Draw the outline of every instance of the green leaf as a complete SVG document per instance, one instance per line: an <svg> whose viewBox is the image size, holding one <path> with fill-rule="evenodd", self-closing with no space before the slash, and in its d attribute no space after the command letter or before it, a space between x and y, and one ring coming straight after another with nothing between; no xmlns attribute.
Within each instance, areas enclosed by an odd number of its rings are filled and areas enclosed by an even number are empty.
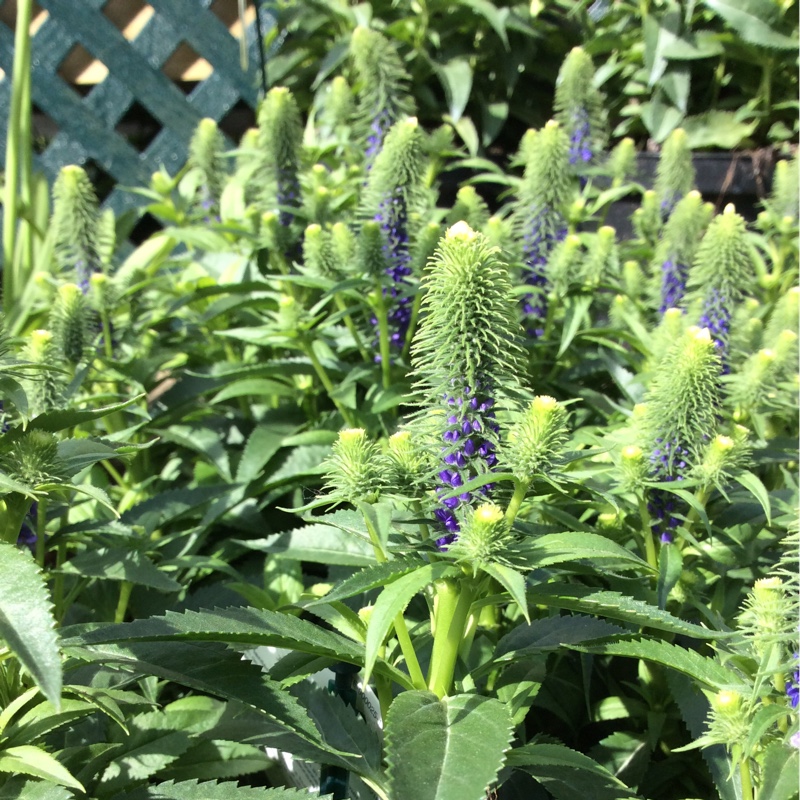
<svg viewBox="0 0 800 800"><path fill-rule="evenodd" d="M234 781L216 782L200 782L193 780L176 783L171 781L136 790L126 795L126 800L308 800L309 794L307 790L279 788L260 788L240 786ZM331 795L319 796L321 800Z"/></svg>
<svg viewBox="0 0 800 800"><path fill-rule="evenodd" d="M400 694L392 703L386 721L386 755L388 767L389 791L392 800L483 800L487 788L495 781L511 742L513 730L508 709L499 700L472 695L458 695L440 700L430 692L413 691Z"/></svg>
<svg viewBox="0 0 800 800"><path fill-rule="evenodd" d="M510 751L508 758L508 765L522 769L530 774L538 781L558 800L623 800L639 797L603 767L587 756L560 744L528 744Z"/></svg>
<svg viewBox="0 0 800 800"><path fill-rule="evenodd" d="M549 617L532 621L526 625L519 625L507 634L498 642L494 657L495 662L504 662L528 657L537 653L547 652L569 644L576 644L626 633L623 629L602 620L580 615Z"/></svg>
<svg viewBox="0 0 800 800"><path fill-rule="evenodd" d="M616 592L599 590L589 587L566 584L544 584L529 590L528 598L531 603L601 616L634 624L640 626L703 639L719 638L726 635L718 631L713 631L680 619L650 604Z"/></svg>
<svg viewBox="0 0 800 800"><path fill-rule="evenodd" d="M682 575L683 562L680 550L673 544L665 543L660 547L659 560L659 575L657 587L658 605L660 609L664 610L670 593Z"/></svg>
<svg viewBox="0 0 800 800"><path fill-rule="evenodd" d="M748 43L768 48L791 50L797 50L797 39L781 34L773 27L780 22L779 5L771 0L703 0L704 4L720 16Z"/></svg>
<svg viewBox="0 0 800 800"><path fill-rule="evenodd" d="M506 19L510 9L503 8L499 8L493 3L488 0L457 0L460 5L468 7L481 16L483 16L500 38L505 48L508 49L509 43L506 32Z"/></svg>
<svg viewBox="0 0 800 800"><path fill-rule="evenodd" d="M11 779L0 788L0 800L73 800L74 795L63 787L53 783L29 780L20 776Z"/></svg>
<svg viewBox="0 0 800 800"><path fill-rule="evenodd" d="M496 563L490 563L481 566L482 571L489 575L499 582L509 593L513 600L516 602L526 621L530 622L529 614L526 596L525 577L520 573L512 568L502 564Z"/></svg>
<svg viewBox="0 0 800 800"><path fill-rule="evenodd" d="M139 641L119 645L108 643L82 645L76 644L81 637L76 637L67 650L81 660L108 665L118 665L129 672L151 675L227 700L235 700L253 709L281 728L298 735L305 741L320 745L319 733L298 702L277 683L268 679L259 666L241 658L241 654L213 641ZM128 623L111 628L123 629L136 623ZM109 628L94 631L98 635Z"/></svg>
<svg viewBox="0 0 800 800"><path fill-rule="evenodd" d="M0 636L32 677L46 698L58 709L62 685L62 667L51 602L43 576L30 555L9 544L0 542Z"/></svg>
<svg viewBox="0 0 800 800"><path fill-rule="evenodd" d="M774 743L768 747L762 761L762 782L758 795L758 800L792 800L797 797L797 777L800 770L800 752L795 748L779 743Z"/></svg>
<svg viewBox="0 0 800 800"><path fill-rule="evenodd" d="M664 102L662 94L657 89L650 100L639 107L640 118L655 141L663 142L672 131L683 121L684 117L680 110L668 103Z"/></svg>
<svg viewBox="0 0 800 800"><path fill-rule="evenodd" d="M472 86L473 71L467 58L455 58L444 64L435 64L434 68L444 89L450 115L454 122L458 122L461 118L468 102Z"/></svg>
<svg viewBox="0 0 800 800"><path fill-rule="evenodd" d="M683 122L683 127L687 135L688 146L692 149L697 149L713 147L729 150L739 147L756 129L758 121L743 122L739 120L737 113L733 112L716 110L686 117Z"/></svg>
<svg viewBox="0 0 800 800"><path fill-rule="evenodd" d="M90 421L96 420L123 409L140 401L145 398L145 394L140 394L123 402L96 408L61 410L50 411L39 415L32 420L28 427L32 430L37 429L54 433L83 424Z"/></svg>
<svg viewBox="0 0 800 800"><path fill-rule="evenodd" d="M680 31L681 23L680 11L676 4L670 3L667 9L660 18L654 14L646 15L644 22L644 61L648 76L647 85L651 88L657 84L663 76L668 64L665 53L677 38Z"/></svg>
<svg viewBox="0 0 800 800"><path fill-rule="evenodd" d="M79 627L64 630L64 644L72 647L96 645L115 642L219 642L256 647L262 645L280 647L325 656L360 665L364 663L365 653L363 645L291 615L264 610L236 607L232 608L177 613L169 612L163 617L155 617L83 631ZM410 686L407 675L380 661L378 671L391 677L402 685Z"/></svg>
<svg viewBox="0 0 800 800"><path fill-rule="evenodd" d="M71 774L66 768L51 755L41 748L29 745L21 745L0 750L0 773L5 772L14 775L29 775L83 792L85 788Z"/></svg>
<svg viewBox="0 0 800 800"><path fill-rule="evenodd" d="M414 570L419 566L419 561L416 557L385 562L361 570L342 582L335 585L331 591L323 597L301 602L302 607L308 608L345 599L359 595L389 583L397 578Z"/></svg>
<svg viewBox="0 0 800 800"><path fill-rule="evenodd" d="M209 400L212 405L227 400L247 396L253 396L257 398L281 397L294 397L297 389L284 383L266 378L249 378L233 382L225 387Z"/></svg>
<svg viewBox="0 0 800 800"><path fill-rule="evenodd" d="M369 566L375 563L374 551L370 543L331 525L319 524L312 524L274 535L266 539L254 540L242 540L241 543L248 548L281 555L286 558L317 563L348 566Z"/></svg>
<svg viewBox="0 0 800 800"><path fill-rule="evenodd" d="M246 484L255 479L263 468L283 445L283 441L286 435L285 427L276 427L267 424L257 426L249 436L238 465L236 477L237 482ZM292 426L293 431L296 426Z"/></svg>
<svg viewBox="0 0 800 800"><path fill-rule="evenodd" d="M789 711L786 707L778 705L770 705L760 707L753 717L750 726L750 730L746 741L743 748L743 753L744 757L750 757L754 755L756 749L760 749L761 741L764 736L776 722L782 718L789 716Z"/></svg>
<svg viewBox="0 0 800 800"><path fill-rule="evenodd" d="M759 502L764 510L768 526L772 524L771 511L771 505L769 495L764 485L757 475L751 472L748 472L735 476L735 480L752 494Z"/></svg>
<svg viewBox="0 0 800 800"><path fill-rule="evenodd" d="M730 689L746 690L734 672L722 665L715 659L702 656L697 652L660 640L644 638L640 640L599 642L593 644L569 645L570 649L597 654L623 656L648 660L676 670L715 690Z"/></svg>
<svg viewBox="0 0 800 800"><path fill-rule="evenodd" d="M108 580L125 581L138 585L146 586L164 592L176 592L181 589L181 585L162 571L143 553L133 550L118 548L101 548L96 550L84 552L67 561L62 568L64 573Z"/></svg>
<svg viewBox="0 0 800 800"><path fill-rule="evenodd" d="M54 706L48 701L40 702L21 716L5 729L4 737L7 744L33 744L52 731L77 720L94 712L95 706L91 703L66 697L61 699L60 710L56 710Z"/></svg>
<svg viewBox="0 0 800 800"><path fill-rule="evenodd" d="M414 571L402 576L392 583L384 587L373 608L367 631L364 682L368 681L385 638L398 614L402 614L413 597L425 587L436 580L451 574L458 574L459 570L451 564L438 562L420 567Z"/></svg>
<svg viewBox="0 0 800 800"><path fill-rule="evenodd" d="M663 51L663 56L669 60L691 60L702 59L719 56L724 52L724 47L719 40L719 34L712 31L701 30L691 33L685 33L666 45Z"/></svg>
<svg viewBox="0 0 800 800"><path fill-rule="evenodd" d="M58 443L58 454L65 466L69 476L73 476L86 467L103 460L118 457L116 448L94 440L85 438L83 439L71 439L63 440Z"/></svg>
<svg viewBox="0 0 800 800"><path fill-rule="evenodd" d="M265 771L274 763L266 754L263 748L248 744L216 739L199 741L187 752L161 773L161 779L184 780L216 780Z"/></svg>
<svg viewBox="0 0 800 800"><path fill-rule="evenodd" d="M375 733L356 713L354 709L346 705L341 698L309 682L305 682L294 689L328 745L337 751L352 754L356 757L339 757L340 764L349 770L376 780L380 780L381 748L380 742Z"/></svg>
<svg viewBox="0 0 800 800"><path fill-rule="evenodd" d="M646 562L633 552L619 545L607 537L598 534L581 532L561 532L542 536L534 540L526 550L530 566L543 567L565 562L579 560L609 559L646 570L650 569Z"/></svg>
<svg viewBox="0 0 800 800"><path fill-rule="evenodd" d="M578 295L565 298L565 315L557 357L562 356L567 350L577 334L581 324L588 320L587 314L593 298L592 295Z"/></svg>

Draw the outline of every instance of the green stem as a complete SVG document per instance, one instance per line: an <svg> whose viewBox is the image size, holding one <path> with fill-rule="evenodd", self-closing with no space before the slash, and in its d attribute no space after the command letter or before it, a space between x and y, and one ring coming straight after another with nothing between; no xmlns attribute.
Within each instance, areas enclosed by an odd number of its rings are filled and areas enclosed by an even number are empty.
<svg viewBox="0 0 800 800"><path fill-rule="evenodd" d="M62 535L58 540L56 551L56 571L53 590L53 598L55 618L59 621L63 620L64 607L64 575L61 570L66 558L66 543ZM62 518L62 528L65 523Z"/></svg>
<svg viewBox="0 0 800 800"><path fill-rule="evenodd" d="M421 504L418 500L411 501L411 511L421 519L424 515ZM424 541L430 540L430 532L427 524L420 521L419 526L422 537Z"/></svg>
<svg viewBox="0 0 800 800"><path fill-rule="evenodd" d="M377 288L373 294L374 301L373 305L378 322L379 332L379 347L381 359L382 384L384 389L388 389L391 384L391 369L390 346L387 310L381 288Z"/></svg>
<svg viewBox="0 0 800 800"><path fill-rule="evenodd" d="M125 616L127 609L129 600L133 586L132 582L126 581L122 581L121 584L118 604L115 612L114 623L120 623L124 621Z"/></svg>
<svg viewBox="0 0 800 800"><path fill-rule="evenodd" d="M337 293L334 296L334 300L337 307L344 314L343 318L345 325L353 338L355 344L363 360L368 363L371 363L372 359L363 342L356 326L341 295Z"/></svg>
<svg viewBox="0 0 800 800"><path fill-rule="evenodd" d="M12 90L8 122L5 170L5 189L3 201L3 305L6 315L10 315L15 303L19 289L17 282L18 277L14 257L19 216L18 193L21 166L26 161L22 149L25 145L23 139L26 126L23 120L25 114L30 114L30 107L24 108L26 75L30 73L30 58L31 40L29 31L32 17L32 0L19 0L17 7L12 75Z"/></svg>
<svg viewBox="0 0 800 800"><path fill-rule="evenodd" d="M640 496L638 500L641 523L641 533L645 549L645 554L647 562L653 569L658 570L658 558L656 550L655 541L652 530L651 519L644 496Z"/></svg>
<svg viewBox="0 0 800 800"><path fill-rule="evenodd" d="M530 481L521 481L517 480L515 483L515 489L505 513L505 518L509 525L513 525L526 494L530 485Z"/></svg>
<svg viewBox="0 0 800 800"><path fill-rule="evenodd" d="M399 612L393 622L396 635L412 681L416 689L424 690L426 685L413 644L410 637L403 614ZM385 563L388 559L378 536L368 517L365 514L364 519L378 563Z"/></svg>
<svg viewBox="0 0 800 800"><path fill-rule="evenodd" d="M742 756L742 750L741 745L735 745L732 749L732 758L735 762L740 761L739 766L742 794L742 800L754 800L752 781L750 767L749 759Z"/></svg>
<svg viewBox="0 0 800 800"><path fill-rule="evenodd" d="M469 620L474 591L468 578L463 578L460 584L452 579L442 580L436 583L437 595L436 600L434 641L429 674L428 688L441 699L451 691L458 656Z"/></svg>
<svg viewBox="0 0 800 800"><path fill-rule="evenodd" d="M309 359L315 371L328 395L341 414L346 423L351 427L355 427L355 421L350 411L334 398L335 387L324 367L316 356L312 345L305 341L302 341L302 347L303 351Z"/></svg>
<svg viewBox="0 0 800 800"><path fill-rule="evenodd" d="M37 509L36 530L37 539L36 542L36 559L41 569L44 568L44 564L46 552L46 533L45 531L47 519L47 503L46 498L41 498L38 503Z"/></svg>
<svg viewBox="0 0 800 800"><path fill-rule="evenodd" d="M402 360L407 363L409 362L411 345L413 340L420 311L423 295L420 290L414 298L410 320L402 353Z"/></svg>

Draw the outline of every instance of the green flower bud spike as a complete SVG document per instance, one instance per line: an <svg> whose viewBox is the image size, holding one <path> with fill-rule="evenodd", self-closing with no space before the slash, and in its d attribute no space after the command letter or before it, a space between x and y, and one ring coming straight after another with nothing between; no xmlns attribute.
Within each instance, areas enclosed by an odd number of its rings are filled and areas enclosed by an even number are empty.
<svg viewBox="0 0 800 800"><path fill-rule="evenodd" d="M335 259L332 246L330 233L316 223L312 223L306 229L303 241L303 260L304 266L310 273L324 277L331 277L335 275Z"/></svg>
<svg viewBox="0 0 800 800"><path fill-rule="evenodd" d="M45 369L37 372L35 379L25 382L32 417L56 408L61 401L62 387L61 373L51 369ZM49 368L60 365L60 360L52 332L45 330L36 330L31 333L27 355L32 363L42 365Z"/></svg>
<svg viewBox="0 0 800 800"><path fill-rule="evenodd" d="M654 247L659 235L662 224L662 219L659 205L658 194L653 190L645 190L640 207L633 212L632 219L632 224L638 238L650 246Z"/></svg>
<svg viewBox="0 0 800 800"><path fill-rule="evenodd" d="M601 283L607 283L618 276L619 270L619 253L616 238L616 230L610 226L601 226L592 239L587 258L585 260L581 272L584 284L590 287L595 287Z"/></svg>
<svg viewBox="0 0 800 800"><path fill-rule="evenodd" d="M737 431L734 436L717 435L710 441L693 473L700 481L703 487L717 486L719 488L744 466L747 460L750 449L747 442L747 430L737 425Z"/></svg>
<svg viewBox="0 0 800 800"><path fill-rule="evenodd" d="M556 83L554 104L555 116L567 132L570 140L569 155L570 164L579 168L596 159L605 146L606 136L606 127L603 95L594 87L594 68L590 57L580 46L572 49L563 62Z"/></svg>
<svg viewBox="0 0 800 800"><path fill-rule="evenodd" d="M620 466L623 478L620 487L623 491L630 491L637 492L641 491L647 478L648 468L649 468L642 449L636 445L628 445L621 450Z"/></svg>
<svg viewBox="0 0 800 800"><path fill-rule="evenodd" d="M654 282L653 292L662 315L667 309L681 307L684 300L688 275L701 239L713 215L713 206L709 203L704 203L699 192L692 190L678 202L664 228L662 237L657 249L653 266Z"/></svg>
<svg viewBox="0 0 800 800"><path fill-rule="evenodd" d="M458 562L471 566L474 576L480 567L496 563L507 563L505 556L513 540L510 528L502 509L493 503L483 503L464 517L458 539L447 552Z"/></svg>
<svg viewBox="0 0 800 800"><path fill-rule="evenodd" d="M355 107L353 92L346 79L341 76L335 76L331 82L324 100L322 119L323 123L334 129L349 124L354 115Z"/></svg>
<svg viewBox="0 0 800 800"><path fill-rule="evenodd" d="M43 484L62 481L64 474L64 465L58 454L58 441L53 434L38 430L28 430L12 446L11 451L3 457L3 467L13 478L31 487Z"/></svg>
<svg viewBox="0 0 800 800"><path fill-rule="evenodd" d="M387 445L387 458L386 481L388 487L401 494L412 496L423 480L428 477L431 471L426 452L420 447L409 430L401 430L390 436Z"/></svg>
<svg viewBox="0 0 800 800"><path fill-rule="evenodd" d="M99 214L97 198L93 187L84 170L77 166L66 166L61 169L53 187L53 209L52 226L54 230L54 253L60 270L74 276L75 281L84 294L88 291L90 275L100 270L101 262L98 243Z"/></svg>
<svg viewBox="0 0 800 800"><path fill-rule="evenodd" d="M386 134L395 122L415 112L414 103L408 89L410 80L397 51L391 42L376 31L360 26L354 30L351 40L351 52L357 76L357 95L356 124L366 140L366 163L370 164L381 149Z"/></svg>
<svg viewBox="0 0 800 800"><path fill-rule="evenodd" d="M224 137L214 120L210 118L204 118L199 123L190 141L188 163L189 167L198 171L201 175L198 190L201 207L208 217L218 212L220 199L226 177L225 163L223 153L225 145Z"/></svg>
<svg viewBox="0 0 800 800"><path fill-rule="evenodd" d="M291 224L294 218L292 209L300 207L300 192L298 178L299 157L302 139L302 124L299 109L291 92L286 87L275 87L268 92L258 112L259 144L262 159L257 175L258 179L263 181L261 202L264 207L276 209L280 225L285 228Z"/></svg>
<svg viewBox="0 0 800 800"><path fill-rule="evenodd" d="M61 352L68 363L76 365L83 360L89 347L91 338L89 311L85 297L77 285L73 284L65 284L59 288L54 306L51 315L51 325L56 349Z"/></svg>
<svg viewBox="0 0 800 800"><path fill-rule="evenodd" d="M334 444L332 454L325 464L327 468L325 482L332 499L353 503L360 501L375 502L380 494L382 484L379 453L375 443L369 441L364 430L359 428L341 430L338 439Z"/></svg>
<svg viewBox="0 0 800 800"><path fill-rule="evenodd" d="M798 159L795 157L791 159L778 161L775 167L772 190L769 200L765 204L776 223L787 216L792 223L797 224L798 218L798 197L800 193L800 175Z"/></svg>
<svg viewBox="0 0 800 800"><path fill-rule="evenodd" d="M635 175L637 170L636 155L635 145L633 139L626 137L613 149L608 159L607 168L611 175L612 179L612 186L616 187L620 186Z"/></svg>
<svg viewBox="0 0 800 800"><path fill-rule="evenodd" d="M465 221L473 230L483 230L489 219L489 211L486 203L473 186L465 186L458 190L455 203L446 220L448 225L452 225L459 221Z"/></svg>
<svg viewBox="0 0 800 800"><path fill-rule="evenodd" d="M657 169L655 188L659 203L661 213L664 219L668 218L678 201L683 197L693 188L695 180L695 172L692 162L692 154L688 144L688 139L683 129L677 127L667 138L663 145Z"/></svg>
<svg viewBox="0 0 800 800"><path fill-rule="evenodd" d="M698 248L694 265L689 276L689 287L694 297L702 299L701 327L707 328L719 350L725 373L729 370L727 362L730 325L735 307L749 292L754 283L755 275L752 251L747 239L746 222L729 204L722 213L713 219Z"/></svg>

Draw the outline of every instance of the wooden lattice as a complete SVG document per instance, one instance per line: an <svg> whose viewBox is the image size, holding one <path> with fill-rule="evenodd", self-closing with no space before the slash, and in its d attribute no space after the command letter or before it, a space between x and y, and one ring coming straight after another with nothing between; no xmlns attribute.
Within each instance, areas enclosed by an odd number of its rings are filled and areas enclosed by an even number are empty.
<svg viewBox="0 0 800 800"><path fill-rule="evenodd" d="M240 65L240 43L215 12L222 2L235 9L237 0L127 0L125 24L120 30L119 2L112 0L36 0L42 11L37 17L32 40L32 101L39 115L50 122L52 137L34 163L51 181L65 163L89 165L105 173L122 188L147 184L153 171L163 166L173 174L186 162L188 142L199 120L208 116L220 122L239 102L255 109L261 84L256 26L251 22L243 32L248 52L247 70ZM8 119L13 51L13 31L0 21L0 122ZM130 141L125 135L125 120L132 114L147 117L152 129L145 142ZM138 204L137 196L115 187L104 202L118 214ZM263 33L273 23L268 2L261 2ZM5 149L5 125L0 123L0 148ZM0 12L9 12L10 0L0 0ZM79 83L94 84L83 97Z"/></svg>

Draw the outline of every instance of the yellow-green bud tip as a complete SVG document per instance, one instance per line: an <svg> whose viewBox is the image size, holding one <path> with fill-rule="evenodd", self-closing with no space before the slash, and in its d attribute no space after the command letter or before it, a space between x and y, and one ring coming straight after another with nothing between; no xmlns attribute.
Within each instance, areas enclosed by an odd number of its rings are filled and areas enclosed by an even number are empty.
<svg viewBox="0 0 800 800"><path fill-rule="evenodd" d="M476 522L487 524L495 524L499 522L503 519L503 511L497 506L490 503L484 503L475 510L474 514Z"/></svg>
<svg viewBox="0 0 800 800"><path fill-rule="evenodd" d="M643 454L643 452L641 448L635 445L627 446L622 450L622 457L628 460L637 460L641 458Z"/></svg>
<svg viewBox="0 0 800 800"><path fill-rule="evenodd" d="M345 429L339 432L339 439L344 442L349 442L365 438L366 433L364 428L352 428L350 429Z"/></svg>
<svg viewBox="0 0 800 800"><path fill-rule="evenodd" d="M477 234L475 232L468 224L464 220L457 222L446 231L446 239L456 239L471 240L475 238Z"/></svg>

